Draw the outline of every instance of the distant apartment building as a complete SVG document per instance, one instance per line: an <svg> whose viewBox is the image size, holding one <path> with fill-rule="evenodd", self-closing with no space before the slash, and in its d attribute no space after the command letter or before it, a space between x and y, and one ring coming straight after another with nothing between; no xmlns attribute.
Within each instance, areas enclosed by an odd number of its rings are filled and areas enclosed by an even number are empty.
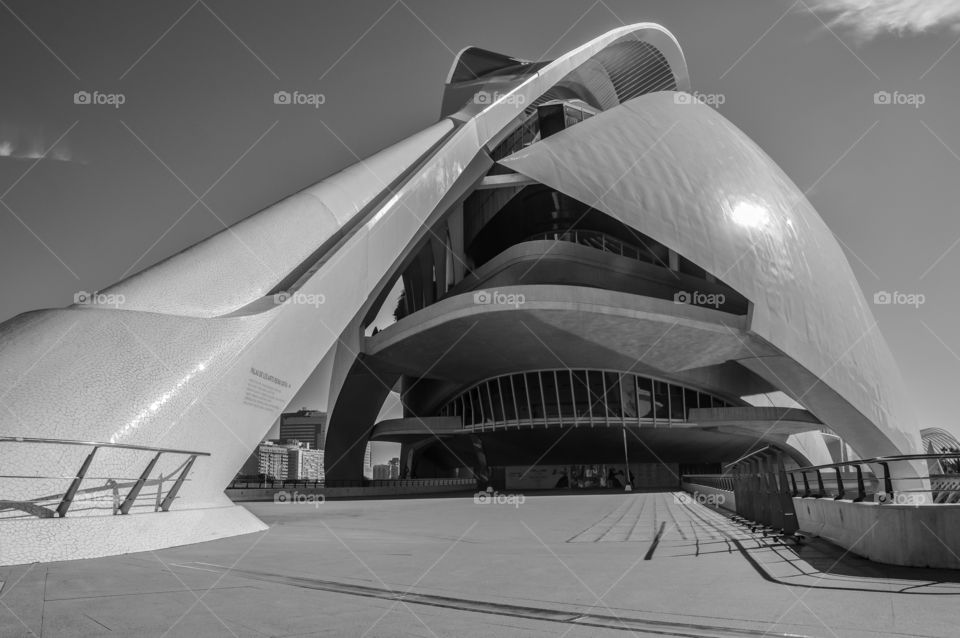
<svg viewBox="0 0 960 638"><path fill-rule="evenodd" d="M392 478L391 473L391 466L387 464L379 464L372 467L374 481L375 480L388 480Z"/></svg>
<svg viewBox="0 0 960 638"><path fill-rule="evenodd" d="M307 443L294 447L288 446L288 478L292 480L323 481L324 477L324 451L306 447Z"/></svg>
<svg viewBox="0 0 960 638"><path fill-rule="evenodd" d="M303 408L297 412L283 413L280 418L279 440L296 440L306 443L312 448L318 450L323 450L326 432L327 418L327 413L322 411Z"/></svg>
<svg viewBox="0 0 960 638"><path fill-rule="evenodd" d="M259 476L274 480L284 480L288 477L289 456L287 447L279 445L272 441L263 441L257 447L241 469L239 475L248 477Z"/></svg>
<svg viewBox="0 0 960 638"><path fill-rule="evenodd" d="M400 461L398 457L393 457L388 463L390 470L390 479L399 479L400 473Z"/></svg>

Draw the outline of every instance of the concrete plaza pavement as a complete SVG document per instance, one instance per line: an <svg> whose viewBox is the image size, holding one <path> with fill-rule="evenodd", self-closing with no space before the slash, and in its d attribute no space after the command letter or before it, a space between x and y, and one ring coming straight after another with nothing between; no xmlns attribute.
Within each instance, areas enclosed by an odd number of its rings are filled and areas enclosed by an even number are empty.
<svg viewBox="0 0 960 638"><path fill-rule="evenodd" d="M955 636L960 598L960 571L889 567L869 562L818 540L796 548L751 533L718 512L671 492L606 494L533 493L507 503L478 503L468 494L440 498L244 504L271 527L265 532L164 550L115 557L0 568L0 636L426 636L837 636Z"/></svg>

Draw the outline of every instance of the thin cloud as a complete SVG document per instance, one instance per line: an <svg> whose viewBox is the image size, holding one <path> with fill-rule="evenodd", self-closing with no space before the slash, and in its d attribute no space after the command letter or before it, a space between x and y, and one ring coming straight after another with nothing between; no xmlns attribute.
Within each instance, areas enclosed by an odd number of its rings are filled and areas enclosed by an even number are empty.
<svg viewBox="0 0 960 638"><path fill-rule="evenodd" d="M912 35L940 29L948 29L960 33L960 1L954 0L807 0L806 4L814 11L824 16L831 29L836 27L852 33L859 41L866 41L885 33L900 35Z"/></svg>
<svg viewBox="0 0 960 638"><path fill-rule="evenodd" d="M66 144L65 140L61 140L54 149L48 148L49 141L45 138L42 131L7 125L0 125L0 158L21 159L34 159L44 158L50 160L85 164L82 160L75 158L73 152Z"/></svg>

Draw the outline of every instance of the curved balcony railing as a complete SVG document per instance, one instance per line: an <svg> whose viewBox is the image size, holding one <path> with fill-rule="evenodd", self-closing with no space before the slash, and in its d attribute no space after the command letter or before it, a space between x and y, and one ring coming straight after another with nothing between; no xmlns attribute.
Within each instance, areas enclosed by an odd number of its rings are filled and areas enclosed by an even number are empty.
<svg viewBox="0 0 960 638"><path fill-rule="evenodd" d="M960 477L948 475L920 476L916 477L906 476L894 477L890 470L890 464L917 461L951 459L960 461L960 453L945 454L918 454L889 456L784 470L790 480L790 489L792 496L843 499L847 498L847 485L856 485L856 496L852 500L856 502L866 501L872 495L874 501L881 503L921 504L929 502L946 502L953 499L949 495L960 494L960 490L955 484ZM882 468L882 476L874 477L869 467L864 471L863 466L875 465ZM915 481L930 481L930 487L923 486L913 487ZM832 471L833 475L825 479L823 471ZM844 472L842 468L852 468L854 473ZM802 483L802 490L797 482L798 475ZM817 481L811 489L811 479ZM931 501L927 501L927 495L931 495ZM868 484L874 488L868 490Z"/></svg>
<svg viewBox="0 0 960 638"><path fill-rule="evenodd" d="M541 232L526 238L525 241L562 241L574 243L621 256L667 267L667 264L648 249L639 247L601 231L577 229L571 230Z"/></svg>
<svg viewBox="0 0 960 638"><path fill-rule="evenodd" d="M125 479L120 477L108 479L109 488L113 495L113 515L125 515L129 513L144 486L151 482L158 484L158 496L155 511L168 512L197 458L212 455L208 452L184 450L127 444L60 439L0 436L0 444L31 444L91 447L76 473L68 476L46 476L0 475L1 479L70 480L69 488L61 495L25 500L0 500L0 509L18 509L43 518L66 517L99 450L104 449L129 450L154 453L138 477ZM160 498L163 480L150 479L151 474L164 454L187 457L168 491ZM57 501L56 509L39 505L43 501ZM130 488L121 498L120 493L121 488ZM122 484L117 482L125 480L131 482Z"/></svg>
<svg viewBox="0 0 960 638"><path fill-rule="evenodd" d="M751 468L744 468L739 472L732 472L716 475L684 475L683 480L692 484L730 491L737 490L739 480L762 478L761 485L778 486L794 497L814 498L849 499L855 502L871 501L883 504L939 504L960 502L960 474L932 474L928 476L893 476L889 466L898 463L948 459L960 461L960 453L941 453L888 456L796 468L786 468L779 472L758 472ZM878 467L882 470L877 476L872 467ZM739 461L726 466L732 469ZM922 483L929 480L929 488Z"/></svg>
<svg viewBox="0 0 960 638"><path fill-rule="evenodd" d="M446 402L439 410L439 416L461 417L464 429L480 430L510 426L561 425L628 425L637 424L667 427L674 423L686 423L689 410L696 408L731 407L731 402L694 388L629 372L595 369L557 369L553 370L536 370L492 377L476 383Z"/></svg>

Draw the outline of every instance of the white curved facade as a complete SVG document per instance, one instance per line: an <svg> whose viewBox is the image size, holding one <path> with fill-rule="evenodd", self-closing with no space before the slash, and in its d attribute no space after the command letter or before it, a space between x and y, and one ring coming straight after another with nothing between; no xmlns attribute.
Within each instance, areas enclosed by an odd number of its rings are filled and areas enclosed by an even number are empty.
<svg viewBox="0 0 960 638"><path fill-rule="evenodd" d="M898 397L901 389L890 354L876 332L860 336L872 322L850 269L825 225L788 180L750 141L709 108L672 105L673 93L661 91L631 100L632 65L649 64L653 51L669 65L672 87L690 89L683 54L670 33L655 24L638 24L611 31L552 62L449 86L441 122L104 291L125 296L121 308L80 306L27 313L0 325L0 385L8 389L0 419L0 435L139 445L210 453L197 459L170 512L160 512L150 499L138 499L127 517L113 516L109 508L75 505L66 519L30 517L15 507L0 510L0 563L63 559L149 549L262 529L262 523L231 505L222 490L328 351L338 348L335 384L362 345L362 321L396 279L413 247L462 195L475 186L493 163L485 151L509 133L526 107L546 98L577 98L609 111L594 118L596 139L582 139L578 132L589 120L545 142L569 160L558 164L543 159L544 141L502 163L536 180L573 193L582 178L611 193L600 202L610 215L637 224L680 253L692 255L709 271L730 281L753 305L748 331L772 350L761 362L742 357L742 364L791 394L867 455L915 451L919 438ZM85 448L9 442L0 444L6 475L50 478L4 479L0 499L21 504L56 500L84 460ZM104 448L82 487L93 497L110 493L105 480L136 480L151 454ZM735 222L741 201L768 211L765 228L747 228ZM183 457L163 457L150 476L162 489L182 466ZM824 381L806 396L794 389L818 376ZM464 100L478 90L492 92L493 101ZM723 154L735 154L740 167L721 166ZM604 179L643 166L617 184ZM294 294L293 300L278 304L274 293ZM628 202L644 202L641 218ZM648 147L651 152L637 161L634 151ZM640 146L618 149L624 139Z"/></svg>

